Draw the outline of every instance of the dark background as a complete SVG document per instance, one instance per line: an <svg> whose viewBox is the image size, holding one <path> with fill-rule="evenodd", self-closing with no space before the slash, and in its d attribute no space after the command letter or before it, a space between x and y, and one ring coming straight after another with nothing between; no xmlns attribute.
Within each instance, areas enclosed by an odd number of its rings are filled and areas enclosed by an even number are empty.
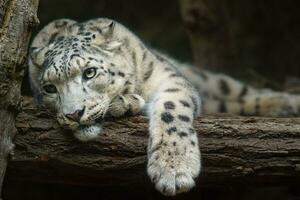
<svg viewBox="0 0 300 200"><path fill-rule="evenodd" d="M300 25L300 1L296 0L246 0L242 1L236 0L226 0L222 1L226 8L226 21L222 22L216 25L223 27L229 36L219 41L221 49L223 44L227 44L228 48L228 62L223 63L216 67L207 65L203 66L198 61L196 66L219 72L224 72L231 75L236 78L244 81L258 87L270 87L277 90L285 90L295 92L299 92L300 62ZM106 17L114 19L129 27L133 31L149 46L160 50L168 54L181 61L192 63L197 59L197 51L193 48L195 41L188 37L189 28L182 17L181 7L181 3L187 0L88 0L84 1L78 0L41 0L38 13L40 21L39 29L55 19L62 18L69 18L81 21L99 17ZM25 94L29 93L27 82L23 89ZM200 24L207 23L204 19ZM192 30L197 34L197 30ZM201 18L196 20L201 21Z"/></svg>
<svg viewBox="0 0 300 200"><path fill-rule="evenodd" d="M212 69L216 71L225 72L235 77L260 87L271 87L278 90L286 90L296 92L299 85L300 69L299 63L300 55L300 0L246 0L242 1L236 0L227 0L226 4L227 14L227 26L230 37L225 42L230 44L230 61L226 67L222 66ZM180 60L193 63L197 53L190 48L193 44L188 35L189 27L187 27L182 17L180 4L174 0L50 0L41 0L38 15L40 22L40 29L49 22L58 18L71 18L81 21L98 17L109 17L122 23L135 32L148 45L161 50ZM165 199L156 192L152 184L128 187L105 187L33 183L23 182L5 181L4 198L8 200L23 199L38 200L43 199L47 200L66 199L122 199L126 198L135 199ZM262 199L267 200L288 199L292 200L300 199L299 185L287 184L279 186L263 185L257 186L245 183L241 185L232 185L209 187L201 185L187 195L182 195L177 198L182 199ZM26 80L23 86L23 94L29 94L29 87ZM210 66L198 66L209 70Z"/></svg>

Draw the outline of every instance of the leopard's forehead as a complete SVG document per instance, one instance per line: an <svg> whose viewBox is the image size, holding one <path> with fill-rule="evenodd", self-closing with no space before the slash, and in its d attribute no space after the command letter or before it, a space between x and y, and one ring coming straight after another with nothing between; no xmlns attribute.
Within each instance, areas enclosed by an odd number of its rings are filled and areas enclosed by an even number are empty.
<svg viewBox="0 0 300 200"><path fill-rule="evenodd" d="M46 81L49 80L54 80L63 81L83 71L83 69L94 64L94 66L99 66L107 69L110 66L115 66L124 65L124 59L120 59L120 56L113 56L113 50L117 48L117 45L121 45L121 43L107 38L112 35L112 27L110 22L103 26L96 26L88 22L86 23L76 23L67 27L61 31L52 35L46 47L45 48L42 66L44 67L44 71L42 79Z"/></svg>
<svg viewBox="0 0 300 200"><path fill-rule="evenodd" d="M87 34L83 37L77 36L61 36L54 40L45 54L45 60L43 66L45 67L45 71L43 79L46 81L51 79L52 80L54 79L63 80L70 77L79 72L88 65L93 64L97 65L105 63L106 58L108 59L107 55L103 54L98 48L92 46L90 41L93 36L92 34Z"/></svg>
<svg viewBox="0 0 300 200"><path fill-rule="evenodd" d="M90 51L95 51L95 48L90 48L91 46L91 37L69 36L59 36L49 45L48 50L45 54L45 61L43 65L44 67L48 67L58 63L57 62L61 63L65 63L70 61L75 56L80 56L80 54L87 53ZM88 48L90 49L88 52Z"/></svg>

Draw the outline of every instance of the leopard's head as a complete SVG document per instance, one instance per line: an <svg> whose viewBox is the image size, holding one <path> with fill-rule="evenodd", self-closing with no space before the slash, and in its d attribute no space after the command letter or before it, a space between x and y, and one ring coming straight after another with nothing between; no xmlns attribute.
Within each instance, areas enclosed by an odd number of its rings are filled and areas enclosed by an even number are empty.
<svg viewBox="0 0 300 200"><path fill-rule="evenodd" d="M74 130L84 127L100 123L107 112L112 101L122 91L127 80L127 74L128 64L121 54L118 53L123 43L113 37L116 22L106 19L100 19L83 23L78 23L74 21L65 19L61 19L51 23L39 32L32 43L29 58L29 76L34 94L39 103L57 114L57 118L59 123L67 126Z"/></svg>

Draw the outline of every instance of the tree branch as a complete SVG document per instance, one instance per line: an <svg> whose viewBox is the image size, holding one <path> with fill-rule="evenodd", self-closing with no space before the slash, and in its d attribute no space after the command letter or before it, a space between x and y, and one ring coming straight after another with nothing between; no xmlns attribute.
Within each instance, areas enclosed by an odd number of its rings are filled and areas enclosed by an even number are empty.
<svg viewBox="0 0 300 200"><path fill-rule="evenodd" d="M100 139L94 142L82 143L75 140L70 131L62 130L52 118L46 112L34 107L31 99L25 98L23 111L17 118L17 128L19 132L15 141L16 147L14 156L10 162L7 175L8 179L77 184L115 185L136 184L143 182L147 179L146 172L147 119L141 116L121 119L106 122L105 127ZM203 172L200 181L223 184L229 181L243 180L266 181L282 183L282 180L299 181L300 173L300 118L266 118L227 116L221 115L219 116L205 116L197 119L194 124L198 133L202 152Z"/></svg>

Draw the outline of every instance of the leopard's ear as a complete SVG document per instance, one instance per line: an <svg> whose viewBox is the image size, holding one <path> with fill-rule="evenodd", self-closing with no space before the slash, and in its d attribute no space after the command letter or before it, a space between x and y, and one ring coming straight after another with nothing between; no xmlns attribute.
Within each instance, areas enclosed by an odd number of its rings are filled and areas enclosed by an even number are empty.
<svg viewBox="0 0 300 200"><path fill-rule="evenodd" d="M64 30L69 26L74 24L77 23L76 21L68 19L59 19L51 22L42 29L35 37L31 45L31 47L38 48L45 47L51 43L58 35L60 33Z"/></svg>
<svg viewBox="0 0 300 200"><path fill-rule="evenodd" d="M112 50L119 47L121 43L119 39L115 37L116 27L116 22L113 20L105 18L97 18L99 19L95 19L85 22L85 24L86 28L93 33L92 40L92 44L99 47L103 48L105 50Z"/></svg>
<svg viewBox="0 0 300 200"><path fill-rule="evenodd" d="M29 51L29 57L28 62L29 60L29 66L33 65L38 68L41 68L45 59L45 53L46 53L48 48L46 47L31 47Z"/></svg>
<svg viewBox="0 0 300 200"><path fill-rule="evenodd" d="M113 38L115 32L116 24L116 23L118 23L113 20L105 18L99 18L97 19L93 19L85 22L84 24L86 29L87 29L93 32L95 36L94 40L96 43L100 43L106 41L104 40L109 40Z"/></svg>
<svg viewBox="0 0 300 200"><path fill-rule="evenodd" d="M102 50L112 52L119 49L119 47L123 45L125 43L120 38L116 37L116 33L117 29L116 25L118 23L110 19L104 18L100 18L95 20L89 21L86 23L89 28L94 34L94 38L92 39L92 43L97 46L101 48Z"/></svg>
<svg viewBox="0 0 300 200"><path fill-rule="evenodd" d="M115 22L111 20L109 21L108 21L103 25L101 31L102 29L102 33L104 37L104 38L108 40L112 38L114 33L115 27Z"/></svg>

